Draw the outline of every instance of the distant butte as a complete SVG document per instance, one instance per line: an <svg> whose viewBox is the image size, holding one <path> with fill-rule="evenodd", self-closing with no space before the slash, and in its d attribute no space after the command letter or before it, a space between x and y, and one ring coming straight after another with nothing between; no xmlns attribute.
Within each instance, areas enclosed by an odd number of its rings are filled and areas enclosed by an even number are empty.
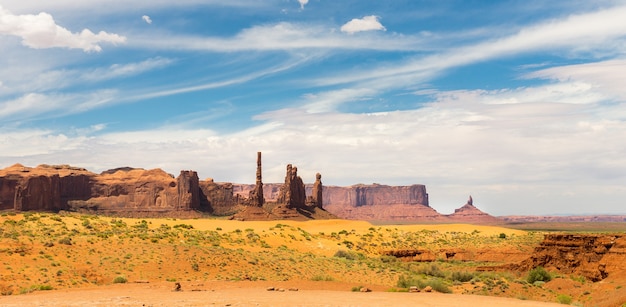
<svg viewBox="0 0 626 307"><path fill-rule="evenodd" d="M97 174L82 168L65 165L40 165L34 168L16 164L0 170L0 210L31 211L73 211L138 217L143 216L197 217L206 215L229 216L233 219L254 220L293 219L297 220L338 218L377 221L448 222L496 223L500 220L481 211L474 206L471 196L467 203L449 215L443 215L430 207L425 185L393 186L377 184L368 185L360 184L346 187L323 186L321 180L322 175L318 173L314 184L304 184L296 166L287 165L284 184L262 183L262 169L261 152L257 152L256 181L254 185L216 182L212 179L200 180L195 171L184 170L176 177L159 169L148 170L129 167L116 168Z"/></svg>

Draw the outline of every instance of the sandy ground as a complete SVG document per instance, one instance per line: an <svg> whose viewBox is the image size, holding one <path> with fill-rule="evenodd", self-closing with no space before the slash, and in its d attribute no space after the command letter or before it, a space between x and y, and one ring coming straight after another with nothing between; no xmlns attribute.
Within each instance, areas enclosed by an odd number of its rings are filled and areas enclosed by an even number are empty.
<svg viewBox="0 0 626 307"><path fill-rule="evenodd" d="M284 291L268 291L269 282L228 282L182 283L182 292L173 291L172 283L162 282L154 284L121 284L85 289L74 289L50 291L41 291L23 295L5 296L0 297L0 306L419 306L432 307L511 306L539 306L563 306L558 304L503 298L483 296L430 293L394 293L375 290L367 293L346 291L324 290L324 283L316 283L313 287L304 286L311 289L298 289L298 291L289 291L293 286L277 284L276 288ZM328 288L334 288L338 285L327 285Z"/></svg>

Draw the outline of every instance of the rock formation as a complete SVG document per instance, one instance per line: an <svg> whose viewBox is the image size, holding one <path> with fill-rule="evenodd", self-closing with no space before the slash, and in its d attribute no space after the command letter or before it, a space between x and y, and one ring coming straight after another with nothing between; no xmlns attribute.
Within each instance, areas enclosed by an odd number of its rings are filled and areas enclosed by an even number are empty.
<svg viewBox="0 0 626 307"><path fill-rule="evenodd" d="M502 222L499 219L481 211L473 205L473 200L471 194L466 204L461 207L457 209L452 214L448 215L449 218L456 221L473 223L484 224L488 224Z"/></svg>
<svg viewBox="0 0 626 307"><path fill-rule="evenodd" d="M314 184L305 185L295 166L287 165L284 184L263 184L262 178L261 152L257 152L256 183L246 185L215 182L211 179L200 181L195 171L181 171L177 178L159 169L148 170L124 167L114 169L95 174L84 169L65 165L41 165L33 169L19 164L0 170L0 210L12 209L20 211L37 210L56 211L63 210L109 212L115 214L130 213L134 216L143 215L168 215L182 216L177 213L201 211L221 216L231 215L238 219L307 219L315 217L352 219L376 221L406 221L496 223L501 221L475 208L471 196L466 204L450 215L442 215L429 206L425 185L391 186L376 184L368 185L360 184L347 187L323 186L319 173Z"/></svg>
<svg viewBox="0 0 626 307"><path fill-rule="evenodd" d="M311 195L310 199L310 203L311 205L321 209L323 208L323 188L321 180L321 174L317 172L316 176L316 180L313 186Z"/></svg>
<svg viewBox="0 0 626 307"><path fill-rule="evenodd" d="M280 191L277 201L277 203L286 205L287 208L292 209L301 208L305 208L306 202L306 193L304 184L300 176L297 175L297 167L288 164L286 168L286 172L285 181Z"/></svg>
<svg viewBox="0 0 626 307"><path fill-rule="evenodd" d="M248 204L251 206L262 207L264 203L263 186L262 180L261 157L261 152L257 152L257 161L256 180L255 187L249 194Z"/></svg>
<svg viewBox="0 0 626 307"><path fill-rule="evenodd" d="M573 274L580 275L591 281L599 281L606 278L611 274L623 275L626 271L623 265L626 261L626 235L622 234L546 234L542 243L537 247L529 258L519 263L505 268L519 270L524 272L539 266L558 271L562 274Z"/></svg>
<svg viewBox="0 0 626 307"><path fill-rule="evenodd" d="M0 209L14 209L19 211L38 210L52 211L65 210L92 210L116 212L185 211L199 209L200 205L200 191L197 173L193 171L181 171L180 175L176 178L160 170L131 169L127 168L104 172L99 175L83 169L62 165L55 166L41 165L35 168L30 168L19 165L15 165L0 171Z"/></svg>

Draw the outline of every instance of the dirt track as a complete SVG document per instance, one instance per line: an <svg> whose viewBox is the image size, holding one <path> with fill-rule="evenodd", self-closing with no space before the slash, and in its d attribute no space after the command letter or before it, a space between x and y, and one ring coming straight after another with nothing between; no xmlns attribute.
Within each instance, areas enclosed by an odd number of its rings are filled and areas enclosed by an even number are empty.
<svg viewBox="0 0 626 307"><path fill-rule="evenodd" d="M77 289L35 292L30 294L0 297L0 306L403 306L448 307L495 306L563 306L556 304L496 297L431 293L396 293L377 291L367 293L331 290L319 290L325 288L334 288L333 284L316 283L315 289L300 289L296 291L288 291L289 287L285 285L285 291L267 291L268 282L237 282L183 283L183 292L173 292L172 283L163 282L155 284L120 284L87 289Z"/></svg>

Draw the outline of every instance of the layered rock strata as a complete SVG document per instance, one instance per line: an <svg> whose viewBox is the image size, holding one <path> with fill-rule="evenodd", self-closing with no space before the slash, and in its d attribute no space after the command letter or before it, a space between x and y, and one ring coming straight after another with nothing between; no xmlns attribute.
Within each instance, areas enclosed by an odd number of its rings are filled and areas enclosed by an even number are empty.
<svg viewBox="0 0 626 307"><path fill-rule="evenodd" d="M583 276L590 281L600 281L612 274L621 275L625 273L626 269L623 265L626 261L626 235L622 234L546 234L542 243L535 249L530 257L518 264L514 264L506 268L526 271L541 266L547 269L565 274L571 274Z"/></svg>

